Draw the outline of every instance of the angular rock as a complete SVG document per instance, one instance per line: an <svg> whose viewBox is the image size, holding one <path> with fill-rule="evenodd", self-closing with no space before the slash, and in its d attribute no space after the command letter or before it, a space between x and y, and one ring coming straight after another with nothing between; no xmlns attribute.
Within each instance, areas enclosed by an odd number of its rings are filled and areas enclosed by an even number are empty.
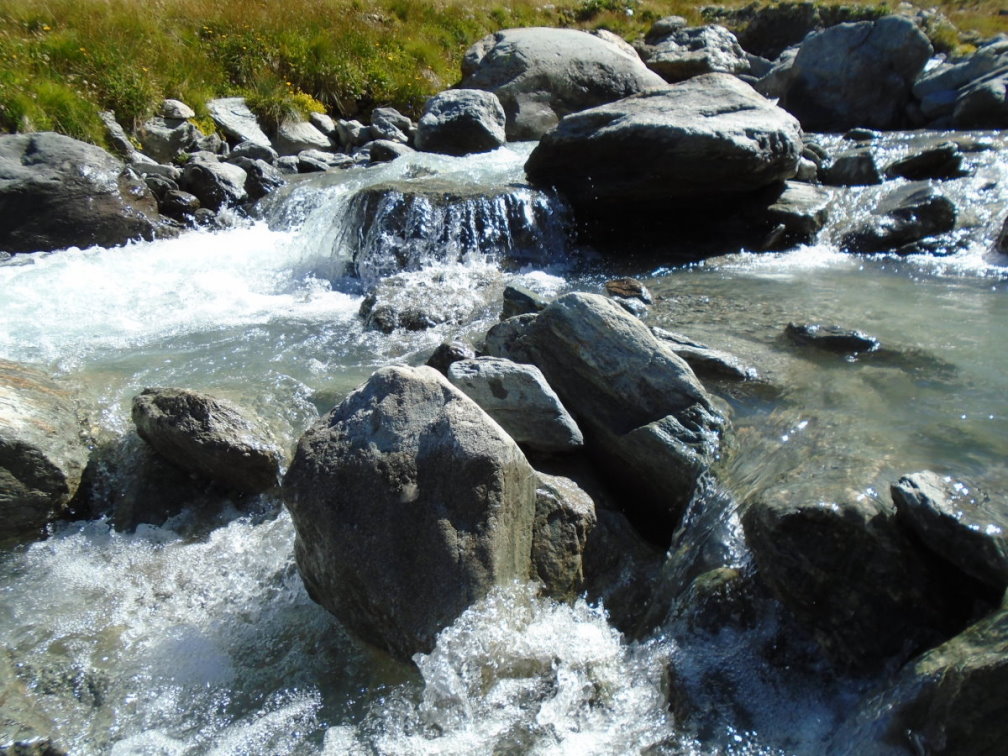
<svg viewBox="0 0 1008 756"><path fill-rule="evenodd" d="M494 586L530 577L536 476L515 443L487 415L432 368L391 367L379 370L303 436L284 482L283 495L297 531L295 557L309 594L360 636L407 660L418 651L430 652L438 632Z"/></svg>
<svg viewBox="0 0 1008 756"><path fill-rule="evenodd" d="M743 82L727 74L707 74L658 91L652 91L566 117L556 129L543 137L524 167L529 180L538 186L554 186L576 205L671 201L701 197L729 196L752 191L793 176L802 147L800 129L794 118L768 101Z"/></svg>
<svg viewBox="0 0 1008 756"><path fill-rule="evenodd" d="M384 107L375 109L372 113L370 129L372 138L376 140L386 140L406 144L410 141L409 136L412 126L410 119L398 112L395 108Z"/></svg>
<svg viewBox="0 0 1008 756"><path fill-rule="evenodd" d="M702 74L719 72L738 75L749 71L750 64L734 34L718 24L699 27L685 28L673 31L664 37L645 46L641 52L641 57L648 68L658 74L666 81L672 83L679 82Z"/></svg>
<svg viewBox="0 0 1008 756"><path fill-rule="evenodd" d="M476 359L457 361L449 366L447 376L450 382L473 400L509 434L519 445L532 451L546 453L567 452L581 447L584 442L582 433L538 368L495 357L482 357Z"/></svg>
<svg viewBox="0 0 1008 756"><path fill-rule="evenodd" d="M785 494L774 501L754 501L743 516L744 532L764 581L781 602L811 631L822 648L840 665L859 672L876 671L890 659L903 660L952 636L968 623L976 596L975 586L948 576L919 551L898 522L894 505L873 499L837 502L790 502Z"/></svg>
<svg viewBox="0 0 1008 756"><path fill-rule="evenodd" d="M496 93L506 113L506 134L509 141L537 139L567 114L624 98L652 87L662 87L666 82L647 69L636 54L597 36L572 29L520 28L500 31L477 42L466 52L462 66L463 79L460 86L469 89L480 89Z"/></svg>
<svg viewBox="0 0 1008 756"><path fill-rule="evenodd" d="M956 143L952 142L944 142L934 147L928 148L890 164L885 169L885 175L890 178L899 177L914 181L930 179L949 179L963 176L962 163L963 155Z"/></svg>
<svg viewBox="0 0 1008 756"><path fill-rule="evenodd" d="M151 174L144 177L144 181L153 194L158 203L159 207L164 201L166 194L171 191L178 191L179 188L176 182L166 177L155 174Z"/></svg>
<svg viewBox="0 0 1008 756"><path fill-rule="evenodd" d="M582 592L584 585L583 556L587 541L597 522L594 501L573 481L567 478L536 472L536 510L533 528L532 555L532 571L544 585L548 595L559 600L572 601Z"/></svg>
<svg viewBox="0 0 1008 756"><path fill-rule="evenodd" d="M331 139L339 140L339 136L336 123L328 114L313 112L309 116L309 122L319 131Z"/></svg>
<svg viewBox="0 0 1008 756"><path fill-rule="evenodd" d="M467 344L460 341L453 341L440 344L424 364L447 376L450 365L460 360L476 359L476 352Z"/></svg>
<svg viewBox="0 0 1008 756"><path fill-rule="evenodd" d="M499 100L493 93L476 89L456 89L445 91L429 99L417 126L415 143L418 150L452 155L463 155L494 150L505 143L505 114Z"/></svg>
<svg viewBox="0 0 1008 756"><path fill-rule="evenodd" d="M840 728L827 748L831 754L882 753L882 743L899 753L954 754L996 754L1002 752L1008 733L1008 722L1003 715L1005 701L1008 696L1008 607L1004 607L905 666L888 689L867 699L845 725Z"/></svg>
<svg viewBox="0 0 1008 756"><path fill-rule="evenodd" d="M314 150L328 151L333 148L330 139L313 125L306 121L294 121L286 120L278 127L274 144L278 155L296 155L306 150Z"/></svg>
<svg viewBox="0 0 1008 756"><path fill-rule="evenodd" d="M502 309L500 317L502 321L518 315L539 313L548 305L547 301L534 292L519 286L509 285L504 288Z"/></svg>
<svg viewBox="0 0 1008 756"><path fill-rule="evenodd" d="M194 110L182 101L170 98L164 100L161 105L159 113L162 118L175 120L184 120L196 117L196 114Z"/></svg>
<svg viewBox="0 0 1008 756"><path fill-rule="evenodd" d="M847 329L834 325L810 324L800 324L792 322L785 327L785 335L794 343L801 346L810 346L827 351L845 355L875 351L879 349L880 343L878 339L858 330Z"/></svg>
<svg viewBox="0 0 1008 756"><path fill-rule="evenodd" d="M353 165L353 160L349 156L315 149L310 149L298 153L297 157L298 173L305 173L320 172L332 169L343 169Z"/></svg>
<svg viewBox="0 0 1008 756"><path fill-rule="evenodd" d="M355 120L341 120L336 122L336 130L341 145L346 152L365 144L372 139L369 127Z"/></svg>
<svg viewBox="0 0 1008 756"><path fill-rule="evenodd" d="M138 129L137 134L143 152L160 163L170 163L183 153L191 153L200 149L200 142L202 135L194 125L185 120L172 120L161 117L154 117L146 122Z"/></svg>
<svg viewBox="0 0 1008 756"><path fill-rule="evenodd" d="M262 130L255 115L248 107L244 98L240 97L213 99L207 103L207 110L210 116L225 135L235 143L250 141L266 146L271 146L269 138Z"/></svg>
<svg viewBox="0 0 1008 756"><path fill-rule="evenodd" d="M777 59L785 49L801 42L812 31L823 27L818 5L810 2L783 2L779 4L765 6L758 9L752 19L738 34L738 41L745 50L771 60Z"/></svg>
<svg viewBox="0 0 1008 756"><path fill-rule="evenodd" d="M968 574L1002 593L1008 585L1008 513L965 485L930 471L923 471L900 478L891 488L891 495L900 517L928 548Z"/></svg>
<svg viewBox="0 0 1008 756"><path fill-rule="evenodd" d="M378 139L368 143L370 161L375 163L382 162L389 162L398 158L415 152L415 150L407 145L402 143L383 139Z"/></svg>
<svg viewBox="0 0 1008 756"><path fill-rule="evenodd" d="M839 153L821 173L823 182L835 186L854 186L873 185L882 183L882 178L871 151L866 149L855 149Z"/></svg>
<svg viewBox="0 0 1008 756"><path fill-rule="evenodd" d="M869 253L895 251L920 240L950 231L955 227L957 212L953 202L928 185L910 184L892 192L881 200L873 212L873 217L843 235L839 246L845 251L859 253Z"/></svg>
<svg viewBox="0 0 1008 756"><path fill-rule="evenodd" d="M794 69L794 64L799 48L797 46L786 49L773 64L773 66L752 85L758 92L769 98L781 100L785 97L790 86Z"/></svg>
<svg viewBox="0 0 1008 756"><path fill-rule="evenodd" d="M137 153L136 148L121 125L117 122L114 112L110 111L100 111L99 115L105 127L108 142L113 150L122 158L128 161L132 160Z"/></svg>
<svg viewBox="0 0 1008 756"><path fill-rule="evenodd" d="M145 183L119 160L100 148L50 131L28 134L0 135L0 250L11 253L55 250L71 246L117 246L136 239L152 239L165 230L158 220L155 199Z"/></svg>
<svg viewBox="0 0 1008 756"><path fill-rule="evenodd" d="M192 160L184 166L180 184L181 188L197 197L203 207L215 211L236 205L248 198L245 187L247 179L247 173L239 166L228 163L210 162L199 160Z"/></svg>
<svg viewBox="0 0 1008 756"><path fill-rule="evenodd" d="M809 34L802 42L791 71L790 84L781 104L801 120L803 129L811 131L839 131L858 126L882 129L898 128L903 122L905 109L910 100L912 84L932 54L931 43L911 19L888 15L880 20L842 24Z"/></svg>
<svg viewBox="0 0 1008 756"><path fill-rule="evenodd" d="M953 113L953 125L959 129L1001 129L1008 126L1008 66L996 70L971 83L960 91L955 101Z"/></svg>
<svg viewBox="0 0 1008 756"><path fill-rule="evenodd" d="M714 349L694 341L683 335L652 326L651 332L666 344L691 367L696 375L703 379L730 381L750 381L758 378L758 373L754 368L747 366L737 357L729 353Z"/></svg>
<svg viewBox="0 0 1008 756"><path fill-rule="evenodd" d="M277 152L271 146L249 141L243 141L232 148L228 157L228 162L237 162L239 158L246 158L252 160L263 160L271 165L275 164L279 156Z"/></svg>
<svg viewBox="0 0 1008 756"><path fill-rule="evenodd" d="M17 363L0 360L0 542L37 537L47 524L61 515L78 489L88 456L72 395L41 371Z"/></svg>
<svg viewBox="0 0 1008 756"><path fill-rule="evenodd" d="M179 190L168 190L159 202L159 211L167 217L183 223L190 223L201 206L199 199L191 193Z"/></svg>
<svg viewBox="0 0 1008 756"><path fill-rule="evenodd" d="M773 245L763 247L767 249L780 249L799 244L811 244L829 219L830 209L834 199L834 193L826 188L795 181L787 181L779 196L766 208L766 218L769 223L783 228Z"/></svg>
<svg viewBox="0 0 1008 756"><path fill-rule="evenodd" d="M246 175L244 187L248 200L255 201L274 191L288 182L282 173L269 162L261 159L252 159L244 157L228 160L244 171Z"/></svg>
<svg viewBox="0 0 1008 756"><path fill-rule="evenodd" d="M614 298L635 299L646 305L653 305L653 298L645 285L637 279L624 277L626 278L613 279L608 281L604 284L604 289L609 296Z"/></svg>
<svg viewBox="0 0 1008 756"><path fill-rule="evenodd" d="M532 325L535 321L537 313L526 313L513 316L502 320L489 329L484 340L483 352L488 355L505 357L519 363L533 364L534 360L533 352L525 344Z"/></svg>
<svg viewBox="0 0 1008 756"><path fill-rule="evenodd" d="M138 433L154 450L179 467L242 492L257 493L273 488L277 484L282 454L260 422L229 403L204 394L182 389L148 389L132 399L132 418Z"/></svg>
<svg viewBox="0 0 1008 756"><path fill-rule="evenodd" d="M687 364L657 338L641 322L604 297L588 294L568 294L554 301L538 315L513 318L498 324L488 333L486 347L489 354L500 348L507 353L497 355L538 366L584 433L586 448L608 473L633 493L626 506L655 521L655 529L674 527L683 505L690 499L699 475L716 457L725 421ZM517 320L518 331L510 340L498 337Z"/></svg>

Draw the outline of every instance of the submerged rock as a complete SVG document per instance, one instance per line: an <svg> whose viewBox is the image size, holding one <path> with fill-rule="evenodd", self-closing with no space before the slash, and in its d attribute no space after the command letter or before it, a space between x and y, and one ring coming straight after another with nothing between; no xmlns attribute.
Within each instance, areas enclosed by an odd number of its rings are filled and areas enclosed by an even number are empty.
<svg viewBox="0 0 1008 756"><path fill-rule="evenodd" d="M533 529L532 566L535 574L546 588L546 593L555 599L572 601L582 592L584 585L583 556L587 541L596 524L595 502L575 482L567 478L537 472L536 511Z"/></svg>
<svg viewBox="0 0 1008 756"><path fill-rule="evenodd" d="M545 135L528 159L524 170L534 185L555 187L579 207L604 203L628 206L637 203L668 203L710 197L724 197L752 191L794 176L802 147L799 125L794 118L759 95L750 86L727 74L702 75L663 90L652 91L566 117L556 129Z"/></svg>
<svg viewBox="0 0 1008 756"><path fill-rule="evenodd" d="M799 324L791 322L785 327L785 335L794 343L800 346L809 346L826 351L847 355L879 350L880 343L878 339L859 330L847 329L834 325L810 324Z"/></svg>
<svg viewBox="0 0 1008 756"><path fill-rule="evenodd" d="M41 132L29 134L0 135L0 251L15 253L54 250L72 246L118 246L132 240L151 239L168 231L159 221L155 199L143 180L119 160L101 148L56 133Z"/></svg>
<svg viewBox="0 0 1008 756"><path fill-rule="evenodd" d="M416 146L418 150L453 155L461 155L490 151L503 145L506 140L504 128L505 114L499 100L493 93L476 89L456 89L443 92L429 99L417 125Z"/></svg>
<svg viewBox="0 0 1008 756"><path fill-rule="evenodd" d="M482 357L477 359L456 361L449 366L447 373L448 380L473 400L505 430L519 445L532 451L547 453L567 452L583 446L583 436L577 425L537 367L515 363L510 360L493 357Z"/></svg>
<svg viewBox="0 0 1008 756"><path fill-rule="evenodd" d="M282 454L260 422L229 403L207 395L183 389L165 388L154 389L148 388L133 399L132 418L139 435L160 454L181 468L198 474L242 492L256 493L270 489L277 485Z"/></svg>
<svg viewBox="0 0 1008 756"><path fill-rule="evenodd" d="M310 595L361 636L406 660L419 651L430 652L438 633L493 587L530 576L536 478L517 445L482 410L431 367L381 369L304 435L283 484L283 496L297 531L295 558Z"/></svg>
<svg viewBox="0 0 1008 756"><path fill-rule="evenodd" d="M500 31L479 40L466 52L462 65L462 88L487 90L497 95L505 111L507 139L511 141L537 139L567 114L624 98L652 87L661 87L666 84L661 77L647 69L634 52L599 36L571 29L520 28Z"/></svg>
<svg viewBox="0 0 1008 756"><path fill-rule="evenodd" d="M37 537L48 523L60 516L77 491L89 454L82 437L82 431L72 394L38 369L0 359L0 542Z"/></svg>
<svg viewBox="0 0 1008 756"><path fill-rule="evenodd" d="M928 548L973 577L1002 592L1008 587L1008 516L1003 508L995 507L979 493L958 482L928 470L902 477L891 488L891 495L900 517Z"/></svg>
<svg viewBox="0 0 1008 756"><path fill-rule="evenodd" d="M746 365L736 356L694 341L686 336L653 326L652 333L666 344L691 367L698 377L705 379L728 381L750 381L758 378L758 373L755 368Z"/></svg>

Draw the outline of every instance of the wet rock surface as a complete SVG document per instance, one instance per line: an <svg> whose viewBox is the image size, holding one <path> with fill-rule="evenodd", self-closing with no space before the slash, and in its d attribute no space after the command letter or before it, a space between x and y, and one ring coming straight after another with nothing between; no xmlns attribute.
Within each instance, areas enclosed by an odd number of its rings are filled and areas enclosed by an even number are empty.
<svg viewBox="0 0 1008 756"><path fill-rule="evenodd" d="M295 549L298 566L311 596L363 637L403 658L432 649L436 634L494 586L530 576L536 476L515 443L474 403L431 368L383 368L303 436L284 482L283 495L298 532Z"/></svg>
<svg viewBox="0 0 1008 756"><path fill-rule="evenodd" d="M132 417L138 433L153 449L177 466L243 492L256 493L275 487L278 481L281 453L268 434L256 419L227 402L205 394L183 389L146 389L133 400Z"/></svg>
<svg viewBox="0 0 1008 756"><path fill-rule="evenodd" d="M596 524L596 512L593 500L571 479L536 472L536 513L533 527L532 566L535 574L545 587L548 595L557 599L571 601L581 594L584 586L583 556L587 541Z"/></svg>

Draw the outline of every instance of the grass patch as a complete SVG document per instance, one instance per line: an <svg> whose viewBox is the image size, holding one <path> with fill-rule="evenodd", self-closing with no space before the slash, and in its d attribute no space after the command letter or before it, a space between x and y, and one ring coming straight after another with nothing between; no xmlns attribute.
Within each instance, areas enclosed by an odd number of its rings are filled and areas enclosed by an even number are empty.
<svg viewBox="0 0 1008 756"><path fill-rule="evenodd" d="M100 144L105 141L97 111L111 109L128 129L148 118L164 96L190 103L204 119L207 98L243 94L269 122L319 107L337 117L365 116L374 106L391 105L417 117L427 97L458 82L460 59L469 45L488 33L503 28L534 25L608 29L630 40L645 32L658 17L675 14L700 24L700 4L682 0L521 0L289 0L281 5L271 0L7 0L0 5L0 130L13 131L52 129ZM946 0L938 5L958 28L988 36L1008 29L1008 21L989 0ZM942 49L962 49L955 29L941 27L933 35ZM723 5L742 8L746 0L731 0Z"/></svg>

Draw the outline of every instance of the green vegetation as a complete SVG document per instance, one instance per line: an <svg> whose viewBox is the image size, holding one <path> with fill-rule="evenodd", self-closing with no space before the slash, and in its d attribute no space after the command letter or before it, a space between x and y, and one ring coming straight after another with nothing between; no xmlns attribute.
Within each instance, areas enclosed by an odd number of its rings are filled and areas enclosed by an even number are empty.
<svg viewBox="0 0 1008 756"><path fill-rule="evenodd" d="M489 32L508 27L538 25L608 29L629 39L643 33L656 18L677 13L699 24L701 6L684 0L559 0L550 4L529 0L219 0L6 0L0 7L0 132L51 129L100 144L105 140L98 110L111 109L128 129L148 118L162 97L179 98L197 109L200 128L208 128L204 104L211 96L244 95L259 114L272 124L289 115L322 109L338 117L351 117L388 103L415 117L428 96L457 82L461 57L468 46ZM958 28L988 35L1008 29L1008 22L989 1L944 0L943 10ZM955 28L942 28L938 36L943 49L961 49ZM723 5L741 7L745 0L730 0Z"/></svg>

